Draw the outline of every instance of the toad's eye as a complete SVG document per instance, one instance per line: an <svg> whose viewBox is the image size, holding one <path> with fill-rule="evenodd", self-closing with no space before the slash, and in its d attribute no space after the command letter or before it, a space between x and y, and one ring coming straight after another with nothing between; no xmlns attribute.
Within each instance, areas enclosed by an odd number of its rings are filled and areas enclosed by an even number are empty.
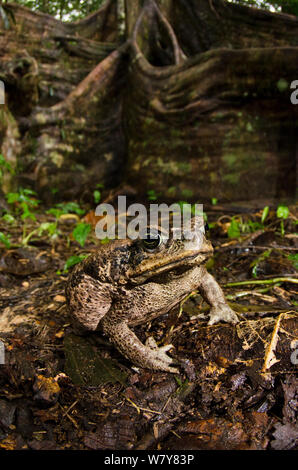
<svg viewBox="0 0 298 470"><path fill-rule="evenodd" d="M155 249L160 246L161 242L161 238L160 234L156 232L152 232L148 231L142 241L143 244L146 250L150 251Z"/></svg>

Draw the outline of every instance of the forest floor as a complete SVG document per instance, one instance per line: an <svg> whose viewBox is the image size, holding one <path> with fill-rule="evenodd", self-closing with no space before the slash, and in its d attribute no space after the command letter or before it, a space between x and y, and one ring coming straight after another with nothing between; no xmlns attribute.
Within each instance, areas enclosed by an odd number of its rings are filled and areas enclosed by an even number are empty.
<svg viewBox="0 0 298 470"><path fill-rule="evenodd" d="M218 205L216 201L205 208L210 228L209 236L216 250L207 267L223 288L228 301L241 319L237 326L223 323L208 326L208 307L196 291L169 313L133 329L142 341L152 334L158 343L172 343L175 349L170 353L181 361L181 373L177 375L133 367L99 332L80 337L74 333L65 305L65 283L72 264L81 257L97 249L99 242L86 225L94 226L94 212L84 214L70 207L65 211L45 213L40 206L32 218L19 215L0 219L1 247L0 254L0 336L5 348L5 359L0 367L0 449L151 449L174 450L217 449L297 449L298 438L297 425L298 386L297 375L298 351L298 324L297 319L298 291L297 260L298 256L297 207L284 205L260 203Z"/></svg>

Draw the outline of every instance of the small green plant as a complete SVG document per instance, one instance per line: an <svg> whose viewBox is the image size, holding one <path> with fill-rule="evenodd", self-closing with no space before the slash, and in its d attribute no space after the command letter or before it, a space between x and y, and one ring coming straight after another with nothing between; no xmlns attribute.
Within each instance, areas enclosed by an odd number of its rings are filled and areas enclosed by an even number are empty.
<svg viewBox="0 0 298 470"><path fill-rule="evenodd" d="M240 225L239 221L238 221L234 218L232 218L231 222L228 229L228 237L231 238L236 238L240 237L241 232L240 231Z"/></svg>
<svg viewBox="0 0 298 470"><path fill-rule="evenodd" d="M0 232L0 243L4 244L7 249L9 249L11 245L10 246L9 235L6 235L2 232Z"/></svg>
<svg viewBox="0 0 298 470"><path fill-rule="evenodd" d="M256 221L248 220L246 224L244 223L242 223L242 231L245 232L252 232L252 233L258 230L260 230L264 229L264 225L261 223Z"/></svg>
<svg viewBox="0 0 298 470"><path fill-rule="evenodd" d="M101 191L97 189L95 191L94 189L93 195L95 204L98 204L100 202L101 198Z"/></svg>
<svg viewBox="0 0 298 470"><path fill-rule="evenodd" d="M87 238L91 230L91 226L92 225L81 222L80 224L79 222L73 231L72 234L75 240L83 247L85 244Z"/></svg>
<svg viewBox="0 0 298 470"><path fill-rule="evenodd" d="M272 249L269 249L265 251L260 255L252 262L250 266L252 269L252 274L255 279L258 275L258 268L260 263L266 259L271 255Z"/></svg>
<svg viewBox="0 0 298 470"><path fill-rule="evenodd" d="M147 191L147 197L149 201L156 201L158 199L158 195L154 189L152 189Z"/></svg>
<svg viewBox="0 0 298 470"><path fill-rule="evenodd" d="M21 219L23 220L28 219L37 220L33 212L38 206L40 201L36 199L36 192L30 189L26 189L20 188L18 192L15 193L11 192L6 195L7 202L14 205L17 213L21 212Z"/></svg>
<svg viewBox="0 0 298 470"><path fill-rule="evenodd" d="M85 214L85 210L80 207L78 203L74 202L66 202L62 203L57 203L54 209L58 209L61 211L60 215L63 214L74 213L78 215L83 215ZM52 209L51 208L48 212L48 213L52 213L54 216L53 212L49 212L54 210Z"/></svg>
<svg viewBox="0 0 298 470"><path fill-rule="evenodd" d="M289 209L288 207L283 205L279 205L277 209L276 214L279 219L281 219L280 226L281 234L283 237L285 233L284 224L284 220L286 220L288 218L289 214Z"/></svg>
<svg viewBox="0 0 298 470"><path fill-rule="evenodd" d="M99 183L96 185L96 189L93 191L93 195L95 204L98 204L100 202L101 198L101 191L104 187L105 186L101 183Z"/></svg>
<svg viewBox="0 0 298 470"><path fill-rule="evenodd" d="M50 214L54 216L56 218L56 222L62 214L64 214L63 210L56 208L51 208L46 211L46 214Z"/></svg>
<svg viewBox="0 0 298 470"><path fill-rule="evenodd" d="M15 223L15 219L13 215L8 213L7 213L2 216L2 220L10 224L11 224Z"/></svg>
<svg viewBox="0 0 298 470"><path fill-rule="evenodd" d="M243 221L242 217L236 216L232 218L230 225L228 229L228 237L231 238L237 238L241 236L241 234L250 233L252 233L258 230L260 230L264 229L264 224L250 219L245 222L246 221Z"/></svg>
<svg viewBox="0 0 298 470"><path fill-rule="evenodd" d="M38 228L32 231L25 237L23 237L22 241L22 245L27 246L29 242L33 235L36 235L40 237L44 232L48 232L49 236L52 238L58 237L57 236L59 232L57 228L57 222L51 222L53 223L46 222L41 224Z"/></svg>
<svg viewBox="0 0 298 470"><path fill-rule="evenodd" d="M261 220L261 222L263 225L269 213L269 206L265 206L263 210Z"/></svg>

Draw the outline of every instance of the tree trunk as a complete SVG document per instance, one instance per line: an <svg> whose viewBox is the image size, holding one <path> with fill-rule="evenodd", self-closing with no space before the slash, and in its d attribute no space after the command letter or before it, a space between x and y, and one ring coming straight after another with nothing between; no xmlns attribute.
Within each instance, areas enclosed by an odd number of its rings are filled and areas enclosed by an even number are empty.
<svg viewBox="0 0 298 470"><path fill-rule="evenodd" d="M4 80L6 91L5 112L11 114L16 126L10 148L6 139L4 146L5 121L1 119L0 142L4 156L18 161L20 184L33 186L46 200L59 190L59 198L89 197L99 182L113 187L123 182L131 184L142 195L152 188L165 199L206 201L213 197L223 200L294 196L296 187L298 108L291 103L291 82L296 79L298 52L298 19L289 15L277 14L228 3L222 0L141 0L117 1L110 0L101 9L79 22L67 25L47 15L29 10L16 4L8 4L7 8L13 12L16 23L8 30L0 30L0 79ZM123 11L125 11L125 33L123 29Z"/></svg>

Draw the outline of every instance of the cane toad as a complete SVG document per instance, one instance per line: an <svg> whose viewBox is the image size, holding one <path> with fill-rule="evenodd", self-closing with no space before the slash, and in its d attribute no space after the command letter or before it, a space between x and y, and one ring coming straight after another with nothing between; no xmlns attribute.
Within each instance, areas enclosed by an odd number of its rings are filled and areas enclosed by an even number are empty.
<svg viewBox="0 0 298 470"><path fill-rule="evenodd" d="M66 295L68 307L75 325L91 331L101 329L122 354L136 365L153 369L171 372L178 372L172 365L173 359L166 354L171 349L172 345L158 347L151 337L144 346L131 329L132 326L147 322L167 312L193 290L198 289L202 296L211 307L209 325L222 320L233 324L238 321L237 316L226 303L222 290L216 281L207 271L204 264L213 252L212 243L205 238L203 231L197 230L192 233L192 238L177 240L170 236L166 238L158 231L148 232L144 239L132 240L116 240L101 247L75 267L69 277L66 288Z"/></svg>

